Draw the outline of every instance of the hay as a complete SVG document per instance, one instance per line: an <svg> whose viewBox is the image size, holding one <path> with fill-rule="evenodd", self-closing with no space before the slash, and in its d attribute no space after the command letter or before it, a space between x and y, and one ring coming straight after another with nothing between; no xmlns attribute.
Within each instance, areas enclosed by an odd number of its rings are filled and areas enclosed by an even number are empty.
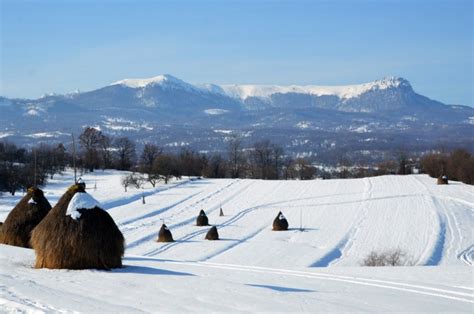
<svg viewBox="0 0 474 314"><path fill-rule="evenodd" d="M209 224L208 218L205 213L204 210L201 210L196 220L196 225L199 226L208 226Z"/></svg>
<svg viewBox="0 0 474 314"><path fill-rule="evenodd" d="M219 240L219 236L216 225L215 227L214 225L212 228L210 228L205 237L206 240Z"/></svg>
<svg viewBox="0 0 474 314"><path fill-rule="evenodd" d="M280 211L276 217L273 222L273 230L276 231L284 231L288 230L288 226L289 226L288 222L282 212Z"/></svg>
<svg viewBox="0 0 474 314"><path fill-rule="evenodd" d="M174 242L171 231L168 228L165 224L163 224L159 231L158 236L157 242Z"/></svg>
<svg viewBox="0 0 474 314"><path fill-rule="evenodd" d="M437 180L437 184L440 185L447 185L448 183L448 177L446 176L440 176Z"/></svg>
<svg viewBox="0 0 474 314"><path fill-rule="evenodd" d="M75 184L69 188L50 212L32 232L31 244L36 254L36 268L71 269L108 269L121 267L124 250L124 237L109 214L97 206L91 209L78 209L80 216L76 219L66 215L68 204L76 193L85 193L85 186L81 184Z"/></svg>
<svg viewBox="0 0 474 314"><path fill-rule="evenodd" d="M38 225L51 209L51 205L45 197L42 190L35 188L29 188L27 193L12 210L7 217L1 229L0 236L0 243L21 247L30 248L30 239L32 230Z"/></svg>

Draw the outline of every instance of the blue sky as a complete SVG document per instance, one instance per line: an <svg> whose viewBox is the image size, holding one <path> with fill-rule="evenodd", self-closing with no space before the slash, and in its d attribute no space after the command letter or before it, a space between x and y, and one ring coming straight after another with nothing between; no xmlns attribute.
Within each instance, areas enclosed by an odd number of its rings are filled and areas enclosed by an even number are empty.
<svg viewBox="0 0 474 314"><path fill-rule="evenodd" d="M337 85L367 82L387 76L400 76L409 80L417 92L446 103L473 105L473 1L302 1L110 1L23 1L1 0L1 77L0 96L36 98L48 92L64 93L76 90L91 90L121 79L148 77L168 73L192 83L303 84Z"/></svg>

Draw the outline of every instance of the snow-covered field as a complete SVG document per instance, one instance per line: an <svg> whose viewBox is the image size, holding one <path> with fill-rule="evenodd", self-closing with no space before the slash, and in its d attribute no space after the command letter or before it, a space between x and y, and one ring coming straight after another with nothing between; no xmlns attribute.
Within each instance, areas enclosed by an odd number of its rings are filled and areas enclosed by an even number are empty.
<svg viewBox="0 0 474 314"><path fill-rule="evenodd" d="M447 186L437 186L434 179L424 175L394 176L341 180L289 181L236 180L226 179L180 180L153 188L148 186L141 190L130 189L126 194L120 184L121 172L108 171L84 176L90 194L94 196L113 217L126 238L125 268L109 271L86 270L80 271L33 269L34 254L32 250L0 245L0 306L7 310L123 312L136 311L364 311L474 311L473 263L474 259L474 187L455 182ZM362 267L361 262L372 251L379 251L401 249L412 266L400 267ZM70 173L51 181L45 189L46 196L53 205L72 182ZM203 240L208 228L195 226L195 218L201 209L205 209L211 224L217 225L221 241ZM0 197L0 221L4 220L21 195L11 197L2 193ZM272 232L271 223L281 209L291 224L288 232ZM174 243L155 243L163 219L173 233ZM146 199L146 204L142 204L142 194ZM225 215L219 216L221 206Z"/></svg>

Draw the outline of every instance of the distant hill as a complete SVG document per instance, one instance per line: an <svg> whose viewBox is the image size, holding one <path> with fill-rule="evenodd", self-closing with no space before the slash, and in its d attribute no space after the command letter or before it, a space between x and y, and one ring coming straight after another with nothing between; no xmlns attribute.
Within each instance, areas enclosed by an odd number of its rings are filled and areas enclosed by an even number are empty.
<svg viewBox="0 0 474 314"><path fill-rule="evenodd" d="M68 142L71 132L79 133L84 126L93 126L109 134L117 136L128 136L141 142L154 142L166 148L175 149L189 145L198 150L207 151L224 150L229 135L238 134L244 138L244 144L249 144L259 139L267 138L284 146L287 152L301 156L319 156L322 160L333 161L342 155L355 159L377 160L393 150L402 148L417 151L433 148L437 145L474 147L474 109L467 106L447 105L416 93L405 78L391 77L364 84L344 86L302 86L190 84L170 75L161 75L147 79L125 79L95 90L64 95L50 95L37 99L10 99L0 96L0 138L23 144L35 143L40 140L48 142L60 141Z"/></svg>

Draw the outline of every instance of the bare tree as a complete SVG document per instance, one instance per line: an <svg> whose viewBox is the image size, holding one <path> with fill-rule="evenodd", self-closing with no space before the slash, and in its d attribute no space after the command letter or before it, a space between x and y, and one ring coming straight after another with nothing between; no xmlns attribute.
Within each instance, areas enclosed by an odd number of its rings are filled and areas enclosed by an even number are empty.
<svg viewBox="0 0 474 314"><path fill-rule="evenodd" d="M121 137L114 140L115 152L117 156L117 168L120 170L129 170L132 166L135 159L135 144L127 137Z"/></svg>
<svg viewBox="0 0 474 314"><path fill-rule="evenodd" d="M373 251L362 261L362 266L395 266L412 265L412 263L406 259L406 253L399 249L394 249L392 250L388 250L380 253Z"/></svg>
<svg viewBox="0 0 474 314"><path fill-rule="evenodd" d="M228 144L228 160L230 172L230 176L233 178L240 178L243 174L245 159L243 151L241 145L241 138L235 134L230 140Z"/></svg>
<svg viewBox="0 0 474 314"><path fill-rule="evenodd" d="M84 156L84 165L88 170L92 172L96 167L97 169L99 164L98 153L97 151L102 137L101 131L91 127L86 127L83 132L79 137L80 146L82 147Z"/></svg>
<svg viewBox="0 0 474 314"><path fill-rule="evenodd" d="M295 169L297 173L300 180L308 180L313 179L316 173L316 168L311 165L306 159L302 158L298 158L295 162Z"/></svg>
<svg viewBox="0 0 474 314"><path fill-rule="evenodd" d="M124 191L127 192L127 187L131 185L132 184L130 178L130 176L128 175L126 175L122 177L121 182L122 186L124 187Z"/></svg>
<svg viewBox="0 0 474 314"><path fill-rule="evenodd" d="M177 167L176 163L178 162L174 156L166 154L160 154L155 160L153 166L153 170L154 174L163 178L165 182L165 184L167 184L170 178L178 173Z"/></svg>
<svg viewBox="0 0 474 314"><path fill-rule="evenodd" d="M102 162L102 169L107 169L112 168L113 164L113 159L112 148L113 138L109 136L105 135L103 135L100 140L99 146Z"/></svg>
<svg viewBox="0 0 474 314"><path fill-rule="evenodd" d="M162 149L160 149L157 145L148 143L144 145L144 147L142 153L140 157L140 166L141 170L145 173L150 173L152 169L154 160L156 159L156 157L162 153Z"/></svg>
<svg viewBox="0 0 474 314"><path fill-rule="evenodd" d="M147 181L151 183L154 188L156 184L161 178L153 171L153 164L156 158L162 153L162 149L161 149L156 145L147 143L144 147L140 159L139 170L147 175Z"/></svg>

